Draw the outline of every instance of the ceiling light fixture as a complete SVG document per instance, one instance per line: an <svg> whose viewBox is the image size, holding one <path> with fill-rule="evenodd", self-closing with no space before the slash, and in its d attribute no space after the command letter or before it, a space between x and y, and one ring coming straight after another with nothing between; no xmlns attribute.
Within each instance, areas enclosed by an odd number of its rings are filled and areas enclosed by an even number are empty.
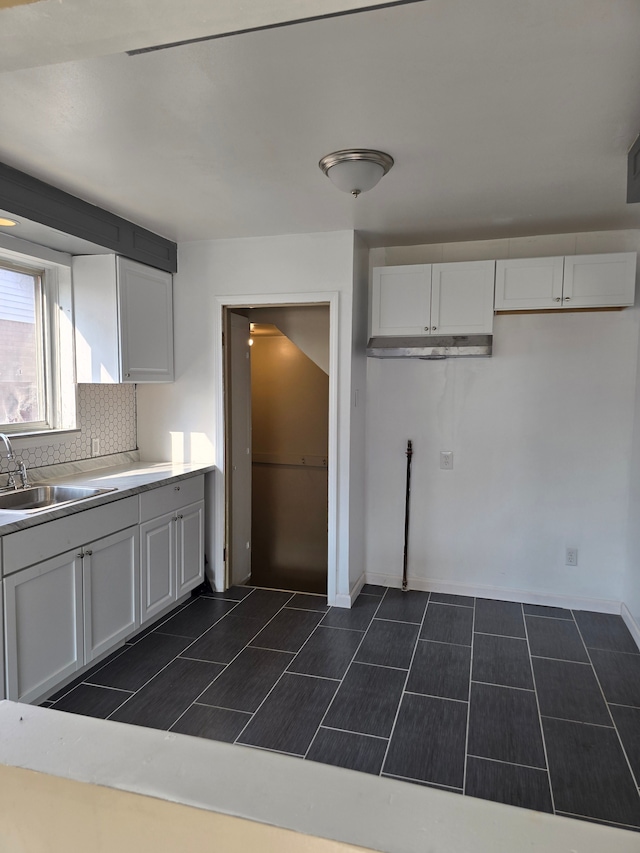
<svg viewBox="0 0 640 853"><path fill-rule="evenodd" d="M386 173L390 170L394 163L393 157L381 151L365 149L345 149L328 154L320 160L319 167L338 189L351 193L354 197L373 188Z"/></svg>
<svg viewBox="0 0 640 853"><path fill-rule="evenodd" d="M0 217L0 227L12 227L18 225L18 221L11 219L3 217Z"/></svg>

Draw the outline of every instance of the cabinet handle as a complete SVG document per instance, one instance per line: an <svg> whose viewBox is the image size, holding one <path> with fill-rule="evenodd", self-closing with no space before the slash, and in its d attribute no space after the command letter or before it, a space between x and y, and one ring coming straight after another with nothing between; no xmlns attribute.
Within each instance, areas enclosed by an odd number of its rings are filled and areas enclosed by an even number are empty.
<svg viewBox="0 0 640 853"><path fill-rule="evenodd" d="M564 297L564 301L570 301L570 297Z"/></svg>
<svg viewBox="0 0 640 853"><path fill-rule="evenodd" d="M435 326L433 326L432 329L434 331L438 328Z"/></svg>
<svg viewBox="0 0 640 853"><path fill-rule="evenodd" d="M429 327L427 326L428 327L424 327L424 331L429 331Z"/></svg>
<svg viewBox="0 0 640 853"><path fill-rule="evenodd" d="M82 559L84 558L84 553L81 552L81 553L76 554L76 557Z"/></svg>
<svg viewBox="0 0 640 853"><path fill-rule="evenodd" d="M556 297L554 301L559 302L561 301L561 297Z"/></svg>
<svg viewBox="0 0 640 853"><path fill-rule="evenodd" d="M174 489L176 491L180 491L180 487L179 486L175 486Z"/></svg>
<svg viewBox="0 0 640 853"><path fill-rule="evenodd" d="M177 517L178 519L182 519L183 517L182 513L181 515L180 513Z"/></svg>
<svg viewBox="0 0 640 853"><path fill-rule="evenodd" d="M85 553L86 555L91 556L92 554L92 550L87 550Z"/></svg>

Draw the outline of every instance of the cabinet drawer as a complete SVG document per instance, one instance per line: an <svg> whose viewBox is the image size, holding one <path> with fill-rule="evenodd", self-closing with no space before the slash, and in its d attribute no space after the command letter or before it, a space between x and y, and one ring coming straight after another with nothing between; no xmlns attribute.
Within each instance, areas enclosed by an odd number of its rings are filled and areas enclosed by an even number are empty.
<svg viewBox="0 0 640 853"><path fill-rule="evenodd" d="M3 571L6 576L29 566L138 523L138 497L132 496L51 521L7 535L2 538L3 558Z"/></svg>
<svg viewBox="0 0 640 853"><path fill-rule="evenodd" d="M144 522L173 511L188 504L204 499L204 477L201 475L157 488L140 494L140 521Z"/></svg>

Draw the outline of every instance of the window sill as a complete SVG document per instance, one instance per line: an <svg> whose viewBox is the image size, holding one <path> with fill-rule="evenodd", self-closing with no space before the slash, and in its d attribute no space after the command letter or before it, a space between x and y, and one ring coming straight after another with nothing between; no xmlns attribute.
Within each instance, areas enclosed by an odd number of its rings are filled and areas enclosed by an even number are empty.
<svg viewBox="0 0 640 853"><path fill-rule="evenodd" d="M68 429L64 430L47 430L34 432L14 433L6 433L14 449L18 450L22 448L38 447L44 445L53 445L63 443L68 440L73 439L81 433L81 429Z"/></svg>

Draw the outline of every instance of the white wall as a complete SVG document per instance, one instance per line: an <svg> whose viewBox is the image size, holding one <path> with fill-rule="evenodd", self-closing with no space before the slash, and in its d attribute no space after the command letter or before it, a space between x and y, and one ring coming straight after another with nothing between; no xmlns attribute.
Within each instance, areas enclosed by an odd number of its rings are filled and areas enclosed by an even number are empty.
<svg viewBox="0 0 640 853"><path fill-rule="evenodd" d="M637 626L640 626L640 349L639 349L637 370L636 399L632 441L632 453L630 461L630 494L628 524L628 539L627 564L622 599L632 616ZM640 303L640 294L636 291L636 304Z"/></svg>
<svg viewBox="0 0 640 853"><path fill-rule="evenodd" d="M214 328L219 296L241 299L246 295L269 295L275 304L289 301L289 295L306 293L339 294L338 327L339 362L337 380L338 404L337 488L338 496L336 540L337 544L337 596L349 596L349 519L351 356L354 236L352 232L329 233L201 242L181 244L178 250L178 271L174 281L174 332L176 381L171 385L138 386L138 442L143 459L212 462L223 469L222 436L215 432L218 420L215 398L219 385L218 368L215 363ZM220 551L223 545L218 541L214 546Z"/></svg>
<svg viewBox="0 0 640 853"><path fill-rule="evenodd" d="M627 529L640 319L639 308L610 312L505 315L495 317L493 358L443 361L368 360L367 403L367 580L399 583L402 569L406 440L412 438L414 446L408 574L411 586L533 601L560 601L570 605L615 610L624 594L627 557ZM572 235L372 250L371 266L392 264L640 249L639 231ZM439 469L439 450L454 451L454 471ZM565 566L565 547L579 548L578 568Z"/></svg>

